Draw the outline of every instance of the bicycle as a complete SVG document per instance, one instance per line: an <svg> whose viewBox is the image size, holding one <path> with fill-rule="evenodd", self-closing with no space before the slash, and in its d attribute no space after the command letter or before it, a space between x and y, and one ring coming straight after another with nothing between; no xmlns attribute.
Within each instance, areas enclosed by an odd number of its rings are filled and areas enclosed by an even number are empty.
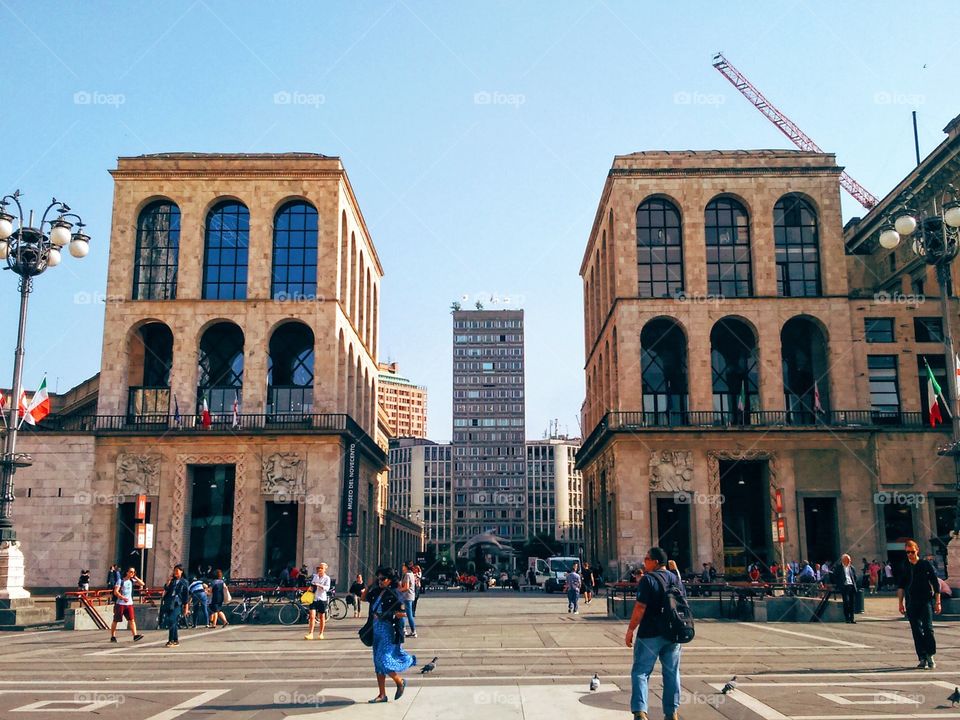
<svg viewBox="0 0 960 720"><path fill-rule="evenodd" d="M301 602L302 593L296 597L283 604L278 613L278 619L281 624L287 626L306 620L310 608ZM335 620L340 620L346 617L348 611L346 603L343 599L335 597L335 590L330 590L327 605L326 616Z"/></svg>
<svg viewBox="0 0 960 720"><path fill-rule="evenodd" d="M252 599L253 603L247 604L251 598L243 597L240 602L235 606L231 612L231 617L238 618L240 622L244 623L251 622L256 622L259 616L260 608L266 604L263 594Z"/></svg>

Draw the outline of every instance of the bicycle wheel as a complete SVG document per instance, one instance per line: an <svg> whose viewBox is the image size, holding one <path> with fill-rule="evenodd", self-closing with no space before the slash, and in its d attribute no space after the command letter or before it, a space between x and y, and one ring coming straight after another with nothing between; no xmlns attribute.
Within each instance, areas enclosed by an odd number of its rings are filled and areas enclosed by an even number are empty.
<svg viewBox="0 0 960 720"><path fill-rule="evenodd" d="M330 601L328 609L329 616L336 620L340 620L346 617L347 613L347 606L344 600L340 598L335 598Z"/></svg>
<svg viewBox="0 0 960 720"><path fill-rule="evenodd" d="M286 626L294 624L299 621L301 612L298 604L294 602L283 604L278 613L278 619L281 624Z"/></svg>

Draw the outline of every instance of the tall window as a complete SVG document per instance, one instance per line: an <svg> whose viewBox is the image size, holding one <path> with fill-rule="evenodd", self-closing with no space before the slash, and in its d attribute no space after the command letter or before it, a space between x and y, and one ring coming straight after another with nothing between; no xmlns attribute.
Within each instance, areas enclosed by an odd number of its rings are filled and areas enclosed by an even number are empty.
<svg viewBox="0 0 960 720"><path fill-rule="evenodd" d="M203 299L237 300L246 298L248 250L249 236L249 211L243 204L235 201L226 201L218 204L209 212L206 221L203 290Z"/></svg>
<svg viewBox="0 0 960 720"><path fill-rule="evenodd" d="M719 423L750 424L751 413L759 409L759 378L757 341L752 329L739 319L727 318L716 323L711 332L711 358L714 414Z"/></svg>
<svg viewBox="0 0 960 720"><path fill-rule="evenodd" d="M133 300L162 300L175 299L176 295L179 238L180 234L180 211L176 204L168 200L161 200L149 204L140 214L137 224L134 269Z"/></svg>
<svg viewBox="0 0 960 720"><path fill-rule="evenodd" d="M318 214L313 206L303 201L291 201L283 206L275 215L271 296L275 299L285 300L296 299L312 299L316 298L318 237Z"/></svg>
<svg viewBox="0 0 960 720"><path fill-rule="evenodd" d="M645 423L657 425L669 425L686 424L686 417L688 394L686 340L680 328L671 320L661 317L646 324L641 333L641 361L642 397Z"/></svg>
<svg viewBox="0 0 960 720"><path fill-rule="evenodd" d="M655 198L646 201L638 207L636 216L637 234L638 296L643 298L662 297L673 297L683 292L683 265L681 224L679 210L666 199Z"/></svg>
<svg viewBox="0 0 960 720"><path fill-rule="evenodd" d="M241 402L244 356L244 335L239 327L229 322L220 322L207 329L201 338L198 365L198 409L206 397L209 409L213 413L231 413L234 400Z"/></svg>
<svg viewBox="0 0 960 720"><path fill-rule="evenodd" d="M868 367L871 402L871 410L875 421L882 421L886 419L895 419L900 409L897 357L893 355L869 355L868 360Z"/></svg>
<svg viewBox="0 0 960 720"><path fill-rule="evenodd" d="M752 294L751 252L750 241L749 218L742 204L732 198L718 198L706 207L705 217L707 277L709 294L724 297L746 297Z"/></svg>
<svg viewBox="0 0 960 720"><path fill-rule="evenodd" d="M798 195L787 195L777 202L774 209L774 231L778 295L788 297L802 297L817 296L821 294L818 228L817 216L811 205Z"/></svg>
<svg viewBox="0 0 960 720"><path fill-rule="evenodd" d="M822 330L807 317L794 317L785 323L781 332L781 347L784 399L788 422L792 424L811 424L816 422L821 412L826 412L830 409L827 352L827 344Z"/></svg>

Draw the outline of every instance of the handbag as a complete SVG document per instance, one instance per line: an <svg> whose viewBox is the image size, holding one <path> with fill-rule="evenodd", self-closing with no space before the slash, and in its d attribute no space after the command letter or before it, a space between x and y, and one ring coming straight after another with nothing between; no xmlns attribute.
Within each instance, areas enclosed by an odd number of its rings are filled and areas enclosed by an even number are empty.
<svg viewBox="0 0 960 720"><path fill-rule="evenodd" d="M308 590L302 594L300 599L301 603L305 605L309 605L313 603L315 599L314 591Z"/></svg>
<svg viewBox="0 0 960 720"><path fill-rule="evenodd" d="M233 599L228 587L225 582L223 585L223 596L224 604L231 603Z"/></svg>
<svg viewBox="0 0 960 720"><path fill-rule="evenodd" d="M373 645L373 637L374 633L373 626L374 619L372 613L358 630L358 635L361 641L365 646L370 647Z"/></svg>

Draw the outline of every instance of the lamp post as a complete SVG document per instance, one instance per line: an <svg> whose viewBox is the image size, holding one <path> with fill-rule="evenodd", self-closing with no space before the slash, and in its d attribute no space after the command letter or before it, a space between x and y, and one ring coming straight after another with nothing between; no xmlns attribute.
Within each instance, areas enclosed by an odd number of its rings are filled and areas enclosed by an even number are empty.
<svg viewBox="0 0 960 720"><path fill-rule="evenodd" d="M880 233L879 244L886 249L895 249L903 237L913 237L911 248L914 254L935 268L940 294L940 299L947 382L954 404L950 410L952 434L950 442L937 450L939 455L952 457L954 461L954 481L957 498L953 530L947 558L948 574L955 585L960 577L960 541L956 540L960 531L960 414L957 410L958 388L949 298L951 264L960 250L960 203L956 189L949 184L946 190L933 197L931 203L932 212L927 213L921 208L912 208L908 205L895 212Z"/></svg>
<svg viewBox="0 0 960 720"><path fill-rule="evenodd" d="M84 225L80 217L70 211L70 207L54 198L42 214L40 223L34 227L32 210L26 223L20 201L21 193L17 191L0 199L0 258L19 278L20 303L17 342L15 351L13 380L7 413L5 446L0 461L0 599L16 600L30 597L24 587L24 562L12 517L12 507L14 500L14 475L17 469L32 465L29 455L16 452L26 326L28 302L34 277L61 263L62 249L67 245L71 255L79 259L88 255L90 237L83 232ZM11 204L15 206L15 212L7 212Z"/></svg>

